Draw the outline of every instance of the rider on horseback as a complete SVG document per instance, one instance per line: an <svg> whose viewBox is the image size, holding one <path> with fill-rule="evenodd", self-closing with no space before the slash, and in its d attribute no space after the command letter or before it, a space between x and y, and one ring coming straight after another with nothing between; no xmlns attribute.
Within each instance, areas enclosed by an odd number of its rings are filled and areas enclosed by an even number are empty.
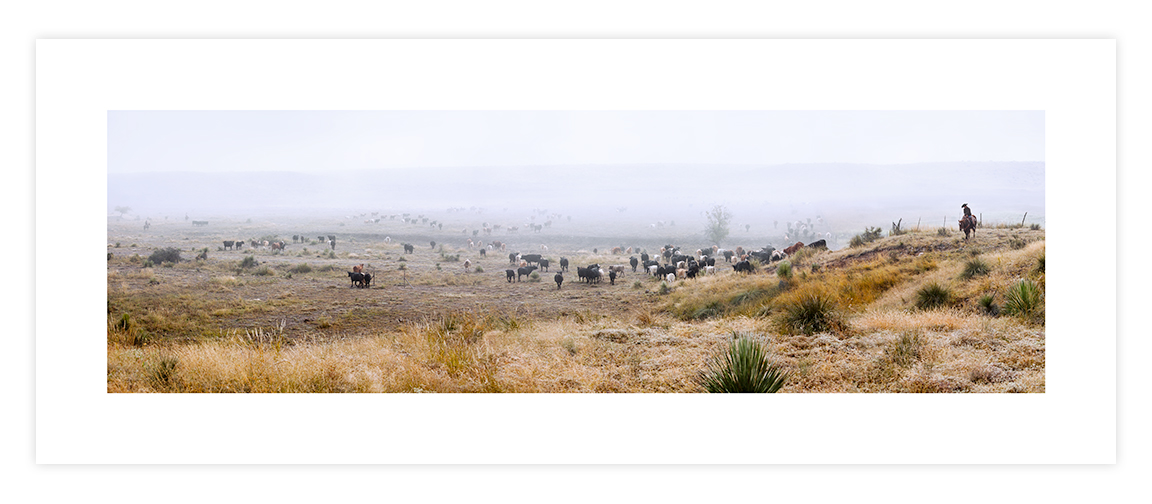
<svg viewBox="0 0 1152 504"><path fill-rule="evenodd" d="M968 217L972 216L972 213L970 208L969 208L967 203L962 203L962 208L964 213L964 217Z"/></svg>

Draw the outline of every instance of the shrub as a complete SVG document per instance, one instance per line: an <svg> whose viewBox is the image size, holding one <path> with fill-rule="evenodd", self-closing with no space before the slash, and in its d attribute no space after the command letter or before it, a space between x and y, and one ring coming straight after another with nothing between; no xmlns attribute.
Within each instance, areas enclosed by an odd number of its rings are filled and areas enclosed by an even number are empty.
<svg viewBox="0 0 1152 504"><path fill-rule="evenodd" d="M111 252L107 252L107 260L111 261L113 257L113 253Z"/></svg>
<svg viewBox="0 0 1152 504"><path fill-rule="evenodd" d="M766 350L761 344L747 337L733 333L734 339L730 344L726 352L713 357L700 381L705 390L711 393L774 393L782 388L788 376L783 369L769 360Z"/></svg>
<svg viewBox="0 0 1152 504"><path fill-rule="evenodd" d="M838 312L836 301L829 295L822 292L815 291L801 294L791 302L784 305L784 311L781 322L785 331L792 333L814 334L819 332L843 330L846 326Z"/></svg>
<svg viewBox="0 0 1152 504"><path fill-rule="evenodd" d="M181 261L180 250L176 248L168 247L170 248L160 249L155 251L147 258L152 262L157 264L166 262L177 263Z"/></svg>
<svg viewBox="0 0 1152 504"><path fill-rule="evenodd" d="M1034 272L1042 275L1045 274L1045 254L1043 254L1038 257L1036 267L1035 265Z"/></svg>
<svg viewBox="0 0 1152 504"><path fill-rule="evenodd" d="M942 227L937 230L937 235L942 237L946 237L950 235L950 233L949 229L945 227Z"/></svg>
<svg viewBox="0 0 1152 504"><path fill-rule="evenodd" d="M253 272L254 275L259 276L270 276L274 274L272 270L267 266L263 266Z"/></svg>
<svg viewBox="0 0 1152 504"><path fill-rule="evenodd" d="M1032 224L1031 226L1030 224L1030 229L1034 231L1037 231L1041 229L1041 226L1038 224Z"/></svg>
<svg viewBox="0 0 1152 504"><path fill-rule="evenodd" d="M979 297L978 303L981 308L986 314L994 316L998 315L1000 311L999 306L994 301L994 294L986 294Z"/></svg>
<svg viewBox="0 0 1152 504"><path fill-rule="evenodd" d="M907 367L919 360L923 346L923 340L918 333L903 333L899 340L895 341L891 346L885 349L885 357L891 362L901 367Z"/></svg>
<svg viewBox="0 0 1152 504"><path fill-rule="evenodd" d="M476 266L474 270L477 273L483 273L484 271L484 269L480 266Z"/></svg>
<svg viewBox="0 0 1152 504"><path fill-rule="evenodd" d="M257 262L253 256L246 256L240 261L238 266L240 269L244 269L257 266Z"/></svg>
<svg viewBox="0 0 1152 504"><path fill-rule="evenodd" d="M529 275L529 281L532 282L539 282L541 277L540 276L538 272L534 271Z"/></svg>
<svg viewBox="0 0 1152 504"><path fill-rule="evenodd" d="M786 279L790 279L792 276L792 269L790 261L783 261L777 266L776 273L779 277Z"/></svg>
<svg viewBox="0 0 1152 504"><path fill-rule="evenodd" d="M970 279L978 276L987 275L990 271L990 267L986 262L979 258L975 258L966 262L964 269L959 276L964 279Z"/></svg>
<svg viewBox="0 0 1152 504"><path fill-rule="evenodd" d="M161 389L168 388L174 380L178 363L177 357L166 357L161 359L153 365L150 371L150 377L154 385Z"/></svg>
<svg viewBox="0 0 1152 504"><path fill-rule="evenodd" d="M151 268L155 266L154 262L152 260L148 259L142 263L142 268Z"/></svg>
<svg viewBox="0 0 1152 504"><path fill-rule="evenodd" d="M1019 237L1014 235L1009 239L1008 243L1010 247L1015 250L1023 249L1027 245L1027 241Z"/></svg>
<svg viewBox="0 0 1152 504"><path fill-rule="evenodd" d="M952 293L950 289L935 282L933 282L920 288L916 294L916 307L922 310L928 310L947 305L951 302Z"/></svg>
<svg viewBox="0 0 1152 504"><path fill-rule="evenodd" d="M302 274L311 272L314 269L306 263L302 264L294 267L289 270L290 273Z"/></svg>
<svg viewBox="0 0 1152 504"><path fill-rule="evenodd" d="M632 284L632 288L635 289L639 289L643 287L643 285L641 281L637 280Z"/></svg>
<svg viewBox="0 0 1152 504"><path fill-rule="evenodd" d="M907 230L901 229L902 218L897 222L892 223L892 227L889 232L889 236L897 236L902 235L907 233Z"/></svg>
<svg viewBox="0 0 1152 504"><path fill-rule="evenodd" d="M882 230L878 227L866 227L864 233L854 236L850 241L850 247L857 247L875 241L881 237Z"/></svg>
<svg viewBox="0 0 1152 504"><path fill-rule="evenodd" d="M1012 285L1005 294L1005 298L1003 310L1006 314L1017 316L1024 318L1032 318L1039 315L1043 304L1043 296L1037 284L1031 280L1027 279L1023 279Z"/></svg>
<svg viewBox="0 0 1152 504"><path fill-rule="evenodd" d="M659 288L658 293L662 295L668 294L671 290L670 286L669 285L666 281L662 281Z"/></svg>

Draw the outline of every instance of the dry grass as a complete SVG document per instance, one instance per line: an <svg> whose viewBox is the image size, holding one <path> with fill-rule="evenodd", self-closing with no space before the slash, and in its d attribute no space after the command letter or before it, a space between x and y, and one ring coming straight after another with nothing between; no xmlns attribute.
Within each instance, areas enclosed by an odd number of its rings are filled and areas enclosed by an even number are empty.
<svg viewBox="0 0 1152 504"><path fill-rule="evenodd" d="M660 280L630 273L615 286L577 284L572 272L561 291L549 282L509 284L502 278L507 256L469 257L491 273L478 273L451 262L434 267L440 256L425 250L402 258L399 244L370 243L371 250L355 251L357 262L369 262L375 277L371 290L351 289L342 275L351 256L313 262L307 272L291 254L281 258L260 251L254 254L273 275L259 276L235 268L239 254L165 268L142 268L127 255L108 261L108 392L703 392L699 378L715 355L728 347L733 334L754 334L790 377L780 392L1043 392L1045 387L1044 319L990 315L979 307L978 298L992 294L1001 302L1007 287L1024 278L1044 289L1044 232L1030 229L982 229L975 241L914 231L835 252L807 251L792 256L793 276L785 281L767 264L751 275L730 272L674 282L668 294L657 294ZM785 330L788 309L814 293L827 298L832 324ZM954 301L943 309L915 310L915 292L933 282L950 287ZM622 263L620 255L563 253L575 265ZM963 276L965 265L977 256L987 265L987 273ZM547 297L551 305L533 312L531 306ZM518 296L500 305L510 291Z"/></svg>

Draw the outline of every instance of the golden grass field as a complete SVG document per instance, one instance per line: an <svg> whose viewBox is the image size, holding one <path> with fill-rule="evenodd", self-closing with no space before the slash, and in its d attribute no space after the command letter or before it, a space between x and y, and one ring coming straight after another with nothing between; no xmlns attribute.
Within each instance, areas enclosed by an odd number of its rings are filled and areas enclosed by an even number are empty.
<svg viewBox="0 0 1152 504"><path fill-rule="evenodd" d="M215 231L156 226L150 234L140 233L137 225L109 223L107 391L111 392L704 392L700 380L710 361L738 335L761 342L789 377L780 392L1045 392L1045 332L1042 296L1035 310L1009 314L1007 297L1014 284L1026 279L1044 293L1044 230L1017 226L984 227L968 242L959 232L914 231L835 251L802 250L789 259L790 275L773 263L745 275L717 262L717 274L666 283L630 270L613 285L577 283L576 265L627 263L628 255L611 255L611 243L592 251L558 237L545 255L553 264L538 281L506 282L507 252L482 256L455 239L437 245L413 241L416 251L405 255L398 238L386 244L382 235L361 234L339 239L335 252L318 243L289 244L286 251L223 251ZM185 261L145 266L148 255L162 247L179 247ZM351 288L346 272L359 263L376 276L369 289ZM825 303L817 324L797 320L795 312L808 299ZM939 307L917 307L923 288L935 284L947 293ZM562 290L552 282L561 255L573 261ZM251 268L238 266L246 256L257 261ZM241 231L260 237L257 224ZM190 260L205 247L208 259Z"/></svg>

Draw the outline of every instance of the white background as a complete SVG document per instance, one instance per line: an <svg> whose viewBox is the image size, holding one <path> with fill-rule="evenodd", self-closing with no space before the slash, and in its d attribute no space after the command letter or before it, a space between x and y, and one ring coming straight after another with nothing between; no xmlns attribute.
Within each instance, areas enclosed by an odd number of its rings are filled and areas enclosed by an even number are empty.
<svg viewBox="0 0 1152 504"><path fill-rule="evenodd" d="M1121 491L1147 455L1122 446L1146 446L1144 436L1121 416L1117 454L1115 429L1115 256L1102 236L1091 268L1066 266L1084 258L1070 254L1089 207L1107 226L1115 200L1112 99L1099 79L1111 80L1112 60L1099 61L1100 43L1015 43L960 44L958 54L924 43L838 44L793 42L785 52L729 42L733 58L712 63L712 53L695 48L667 53L668 66L644 67L644 75L682 67L740 77L723 97L693 103L698 94L671 85L665 94L631 88L634 78L588 93L499 93L495 82L467 78L446 88L386 83L405 97L364 95L372 79L385 79L361 60L297 51L282 55L283 66L254 64L234 45L197 63L212 70L196 72L178 51L135 55L105 48L56 68L44 64L48 44L41 43L39 73L60 86L39 91L37 134L36 269L42 279L64 261L76 275L78 292L98 301L104 292L84 290L90 262L61 252L51 232L67 216L87 222L82 214L49 208L61 200L46 188L91 199L103 190L100 124L89 112L112 108L339 108L861 109L1042 109L1048 112L1048 214L1052 283L1076 286L1066 292L1053 287L1049 298L1048 393L1035 396L777 396L771 404L725 402L704 396L342 397L109 396L104 393L102 347L78 334L92 308L69 305L69 319L37 318L34 386L31 335L5 368L28 410L4 439L22 486L55 497L86 495L97 489L139 497L203 498L213 491L189 482L206 478L222 482L229 497L388 497L394 489L411 498L459 496L583 501L598 497L693 500L734 494L845 498L866 495L938 500L991 495L1009 499L1083 495L1107 501ZM1003 24L1002 18L1032 19L1025 10L1003 9L991 20L966 13L919 12L903 24L860 15L841 3L809 13L760 9L738 17L677 10L674 2L635 12L615 7L611 15L591 16L598 4L585 2L566 25L542 11L534 24L519 16L470 25L453 14L476 20L459 5L416 19L384 8L374 24L339 10L285 16L273 27L245 28L237 19L263 19L259 9L233 11L219 20L197 12L165 14L140 10L127 19L77 10L40 10L5 39L14 66L31 70L34 37L166 36L165 28L186 36L574 36L963 36L1116 38L1121 76L1147 78L1134 55L1147 47L1125 45L1123 17L1095 17L1098 8L1045 16L1043 26ZM39 462L558 462L725 463L748 462L870 463L1111 462L1116 466L979 468L893 467L767 467L491 468L201 468L192 472L140 467L128 478L117 469L33 466ZM13 165L27 167L16 182L32 188L31 72L3 97L13 140ZM1136 381L1147 374L1123 363L1147 344L1121 334L1120 412L1144 415ZM264 416L334 426L323 438L268 422L265 428L238 432L230 420ZM601 41L598 57L617 62L596 69L638 76L619 45ZM556 60L550 51L536 79L581 78L568 72L589 60ZM426 63L468 55L468 49L448 43L449 51L407 60L425 75L447 70ZM282 73L282 67L350 69L366 81L308 79L317 72ZM1124 124L1147 124L1143 116L1119 113L1121 148L1131 133ZM41 312L55 299L42 282L35 288ZM90 231L103 248L103 200L87 203L99 209L99 228ZM399 412L442 412L421 417L420 425L405 425ZM31 201L11 210L31 222ZM539 45L516 43L481 58ZM279 82L257 93L261 73ZM508 64L493 75L513 75L524 66ZM629 31L620 19L650 19ZM180 485L175 496L157 489L162 483ZM684 85L715 86L683 74ZM191 90L167 85L173 81L204 85ZM963 483L940 495L942 481ZM1135 188L1121 170L1120 188ZM31 264L31 253L8 263ZM1119 101L1130 99L1121 80ZM795 79L812 73L828 80ZM40 389L32 416L33 387ZM1076 178L1087 166L1093 177Z"/></svg>

